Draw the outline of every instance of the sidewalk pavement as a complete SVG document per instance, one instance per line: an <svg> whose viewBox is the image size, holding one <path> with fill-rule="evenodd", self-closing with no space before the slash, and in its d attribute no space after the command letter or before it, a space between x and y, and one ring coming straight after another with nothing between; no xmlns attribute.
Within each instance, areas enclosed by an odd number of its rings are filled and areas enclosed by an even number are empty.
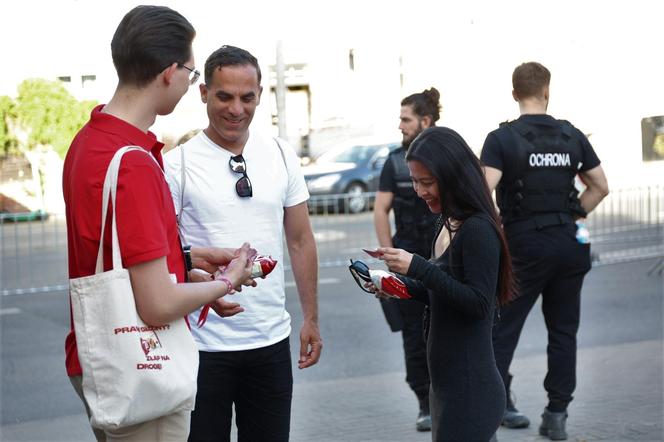
<svg viewBox="0 0 664 442"><path fill-rule="evenodd" d="M578 355L578 386L574 401L569 407L568 432L570 441L664 441L662 418L664 414L662 402L663 342L656 340L582 349ZM291 437L292 442L383 441L430 441L430 433L417 433L414 428L417 405L414 396L405 383L401 371L341 380L300 383L295 385ZM549 440L538 435L539 415L546 404L545 394L541 385L546 366L546 359L543 354L515 359L511 370L515 376L513 387L517 392L518 408L531 418L531 426L526 429L513 430L501 428L498 434L499 442L545 441ZM49 436L31 440L74 441L93 441L83 414L61 418L4 426L2 441L29 440L29 434Z"/></svg>
<svg viewBox="0 0 664 442"><path fill-rule="evenodd" d="M574 400L569 409L568 432L570 441L664 441L662 426L663 409L662 398L663 349L661 341L646 341L580 350L578 356L578 386ZM430 441L430 433L417 433L414 429L416 400L405 384L401 373L390 373L342 381L299 384L295 391L291 441ZM511 369L515 377L513 388L518 389L518 408L531 418L531 426L526 429L513 430L501 428L498 434L499 442L546 441L538 433L541 412L546 403L542 382L546 367L545 354L515 360Z"/></svg>

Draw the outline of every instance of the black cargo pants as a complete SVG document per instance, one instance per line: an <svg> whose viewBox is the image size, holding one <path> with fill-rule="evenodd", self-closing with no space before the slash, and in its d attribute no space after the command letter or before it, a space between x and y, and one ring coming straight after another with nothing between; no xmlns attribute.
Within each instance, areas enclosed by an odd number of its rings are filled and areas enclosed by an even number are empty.
<svg viewBox="0 0 664 442"><path fill-rule="evenodd" d="M576 384L576 338L580 316L580 295L584 276L590 269L590 244L579 244L575 239L576 225L571 223L561 225L531 230L508 236L508 242L519 287L517 298L506 306L501 307L500 315L493 332L493 344L497 366L506 386L506 392L509 398L510 381L509 370L524 322L540 294L542 295L542 309L548 333L548 344L547 348L548 368L544 383L550 403L564 409L571 400Z"/></svg>

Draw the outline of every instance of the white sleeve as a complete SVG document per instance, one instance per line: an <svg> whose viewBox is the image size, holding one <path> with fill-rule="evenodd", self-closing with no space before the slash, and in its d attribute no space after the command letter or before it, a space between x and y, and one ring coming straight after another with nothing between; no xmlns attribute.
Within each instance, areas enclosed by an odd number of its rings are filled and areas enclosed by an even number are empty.
<svg viewBox="0 0 664 442"><path fill-rule="evenodd" d="M301 203L309 199L309 194L300 165L300 161L293 148L290 144L279 138L279 143L283 152L288 174L288 183L284 203L284 207L291 207Z"/></svg>
<svg viewBox="0 0 664 442"><path fill-rule="evenodd" d="M180 204L181 204L180 198L181 180L181 146L177 146L168 152L163 156L164 166L166 179L169 186L175 208L176 214L179 214L181 210Z"/></svg>

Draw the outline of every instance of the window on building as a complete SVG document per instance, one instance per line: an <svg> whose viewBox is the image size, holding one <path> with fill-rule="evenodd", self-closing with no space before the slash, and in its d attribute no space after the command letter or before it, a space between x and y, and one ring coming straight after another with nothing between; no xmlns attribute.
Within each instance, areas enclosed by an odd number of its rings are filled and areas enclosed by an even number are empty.
<svg viewBox="0 0 664 442"><path fill-rule="evenodd" d="M81 78L82 87L85 88L86 86L90 86L92 84L96 81L96 75L82 75Z"/></svg>
<svg viewBox="0 0 664 442"><path fill-rule="evenodd" d="M69 83L71 83L71 76L58 76L57 79L62 82Z"/></svg>

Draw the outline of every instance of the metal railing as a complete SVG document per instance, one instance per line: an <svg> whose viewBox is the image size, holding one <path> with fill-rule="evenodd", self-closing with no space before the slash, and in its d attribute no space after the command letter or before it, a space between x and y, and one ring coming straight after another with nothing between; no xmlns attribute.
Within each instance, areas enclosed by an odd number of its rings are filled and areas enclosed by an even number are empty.
<svg viewBox="0 0 664 442"><path fill-rule="evenodd" d="M586 221L591 237L594 265L600 265L633 260L664 256L664 187L658 186L643 187L613 190L590 215ZM372 247L377 245L371 212L352 214L346 208L351 206L347 203L348 196L340 195L333 195L328 197L314 197L309 201L319 210L313 211L312 224L317 240L322 266L346 263L348 258L361 253L360 247ZM374 195L367 192L364 196L369 207Z"/></svg>
<svg viewBox="0 0 664 442"><path fill-rule="evenodd" d="M47 217L40 216L35 220L23 217L12 218L5 214L0 220L0 295L7 295L67 290L68 286L66 225L64 216L51 214ZM652 186L630 189L615 189L587 219L591 237L594 266L650 258L664 257L664 187ZM371 209L374 193L365 193L360 195L347 195L317 196L310 198L311 220L318 249L320 267L329 267L347 264L349 258L368 258L360 248L378 246L373 224L373 213ZM287 258L285 265L288 269L290 264Z"/></svg>
<svg viewBox="0 0 664 442"><path fill-rule="evenodd" d="M23 215L10 216L4 214L0 228L0 286L2 295L64 290L68 288L67 255L67 236L65 219L64 215L57 215L51 214L46 217L40 217L36 220L29 220Z"/></svg>
<svg viewBox="0 0 664 442"><path fill-rule="evenodd" d="M595 265L605 264L664 256L664 187L660 186L644 187L613 190L589 216L587 222L590 232Z"/></svg>

